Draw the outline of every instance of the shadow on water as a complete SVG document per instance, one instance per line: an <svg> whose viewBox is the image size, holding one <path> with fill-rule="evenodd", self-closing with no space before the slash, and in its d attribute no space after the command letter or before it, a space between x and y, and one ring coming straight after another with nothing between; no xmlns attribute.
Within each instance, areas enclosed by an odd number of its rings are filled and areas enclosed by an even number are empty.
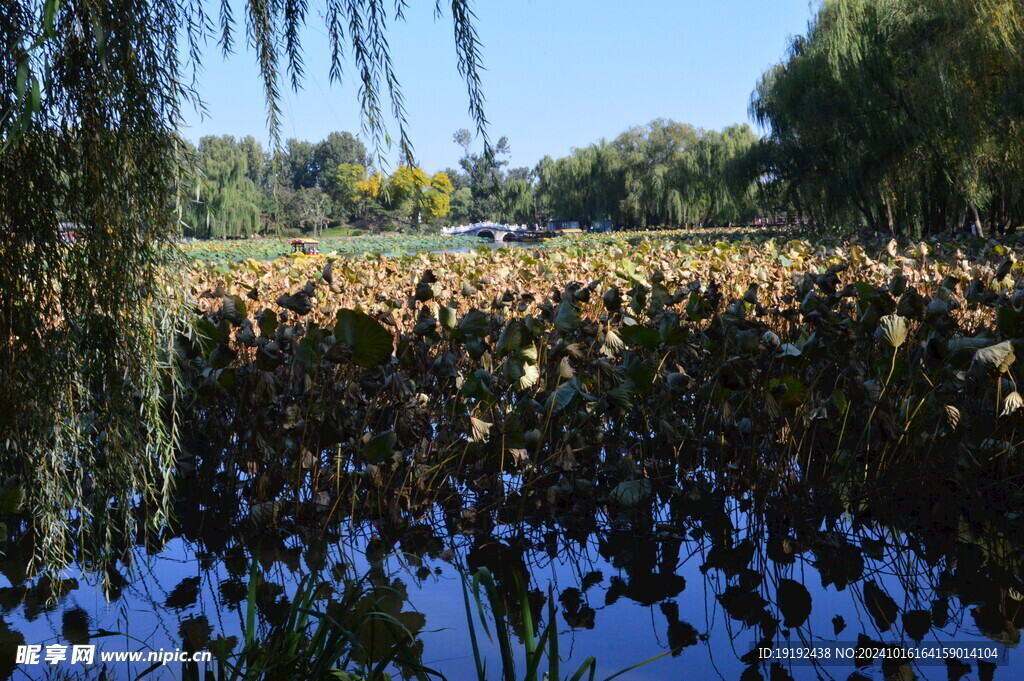
<svg viewBox="0 0 1024 681"><path fill-rule="evenodd" d="M514 587L514 572L528 575L528 602L536 620L546 619L548 597L555 599L563 657L577 661L594 654L604 675L668 650L669 656L625 675L631 679L690 678L752 679L871 678L1018 678L1024 666L1014 652L1024 621L1021 536L1016 518L964 503L963 494L925 478L898 477L852 499L825 485L788 484L750 470L713 473L664 466L661 473L633 484L618 483L604 503L567 476L552 476L549 487L519 486L515 476L501 476L483 494L462 486L413 513L322 512L304 515L277 505L249 507L238 499L222 469L209 479L195 478L181 496L175 530L159 537L137 537L117 569L29 579L24 573L31 536L14 533L0 568L8 584L1 589L0 668L4 678L39 678L53 667L14 665L15 645L93 643L101 650L206 649L223 653L239 646L253 577L258 627L266 635L283 625L299 581L311 573L324 582L319 596L325 604L339 593L342 576L371 574L373 581L394 591L390 606L422 641L424 663L456 680L475 676L462 601L462 576L485 566L494 575L513 629L521 636L521 592ZM996 659L907 664L823 659L756 664L754 648L785 644L841 647L914 646L923 643L998 650ZM149 665L110 664L106 678L132 678ZM61 666L73 678L92 678L79 667ZM499 653L484 643L484 651L493 664ZM176 678L190 670L161 669Z"/></svg>

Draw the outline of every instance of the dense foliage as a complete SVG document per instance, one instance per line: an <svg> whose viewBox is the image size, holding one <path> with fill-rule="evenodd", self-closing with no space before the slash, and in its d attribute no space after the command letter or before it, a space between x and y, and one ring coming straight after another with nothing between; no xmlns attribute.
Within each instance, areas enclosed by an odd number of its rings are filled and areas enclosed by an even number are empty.
<svg viewBox="0 0 1024 681"><path fill-rule="evenodd" d="M0 21L0 158L0 399L0 465L5 485L29 491L4 505L19 508L23 497L39 532L32 561L38 564L68 564L82 547L102 546L128 523L135 499L166 500L175 461L165 403L173 402L174 384L165 381L174 329L174 297L180 290L164 268L171 258L167 237L174 227L175 137L171 134L182 92L176 66L167 59L183 18L178 3L66 3L13 0L5 3ZM78 238L73 247L68 245L70 232ZM71 544L72 532L82 543Z"/></svg>
<svg viewBox="0 0 1024 681"><path fill-rule="evenodd" d="M1015 0L825 0L806 35L792 39L787 60L767 72L758 85L750 111L771 133L762 157L782 199L822 223L846 226L865 225L875 230L903 234L936 233L966 224L1006 231L1024 222L1024 63L1020 49L1024 35L1024 8Z"/></svg>
<svg viewBox="0 0 1024 681"><path fill-rule="evenodd" d="M573 152L570 156L555 160L545 157L537 167L539 205L549 214L578 216L588 222L608 217L616 224L637 227L694 225L711 226L751 220L759 213L756 198L756 167L750 160L759 139L747 125L731 126L720 132L702 130L673 121L657 120L646 126L629 129L610 143L604 141Z"/></svg>
<svg viewBox="0 0 1024 681"><path fill-rule="evenodd" d="M773 194L759 189L759 139L747 125L731 126L720 132L702 130L673 121L659 120L628 130L610 143L602 141L558 159L544 157L535 168L508 168L509 140L502 136L495 145L474 153L472 134L463 128L452 137L464 151L458 169L449 168L431 175L420 168L402 163L389 174L371 168L362 144L348 133L334 134L316 145L292 139L279 154L264 154L253 138L205 137L199 143L194 194L188 198L184 234L201 238L243 236L255 233L317 232L329 226L350 225L374 230L468 223L489 220L518 224L538 223L549 217L575 216L587 224L603 219L622 226L721 225L746 222L777 207L763 204Z"/></svg>
<svg viewBox="0 0 1024 681"><path fill-rule="evenodd" d="M177 346L191 394L183 413L191 452L238 452L257 470L282 483L257 488L265 502L300 472L284 473L285 461L301 467L313 488L301 494L381 510L392 502L373 490L380 475L410 487L408 504L433 502L451 476L498 482L498 469L527 477L557 464L569 481L590 475L626 455L638 462L696 458L709 466L742 461L801 478L822 476L838 485L870 484L895 470L925 466L984 474L1010 505L1022 496L1011 476L1023 403L1017 391L1024 283L1013 252L1000 245L843 243L816 246L804 241L656 241L609 235L542 250L505 249L386 258L298 258L197 270L193 289L202 313L194 335ZM640 477L616 491L596 485L593 495L633 493L645 486ZM557 505L561 488L556 485L547 502ZM564 500L580 500L578 488Z"/></svg>

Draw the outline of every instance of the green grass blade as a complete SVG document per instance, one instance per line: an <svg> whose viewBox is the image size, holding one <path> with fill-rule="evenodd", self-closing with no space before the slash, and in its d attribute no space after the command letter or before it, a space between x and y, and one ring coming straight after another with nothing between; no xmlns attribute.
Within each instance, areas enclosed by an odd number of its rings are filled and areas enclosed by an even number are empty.
<svg viewBox="0 0 1024 681"><path fill-rule="evenodd" d="M486 665L481 655L477 638L475 625L469 598L469 590L464 576L461 582L467 621L478 681L486 681Z"/></svg>
<svg viewBox="0 0 1024 681"><path fill-rule="evenodd" d="M640 667L667 656L671 654L672 650L669 650L626 668L606 678L604 681L610 681Z"/></svg>

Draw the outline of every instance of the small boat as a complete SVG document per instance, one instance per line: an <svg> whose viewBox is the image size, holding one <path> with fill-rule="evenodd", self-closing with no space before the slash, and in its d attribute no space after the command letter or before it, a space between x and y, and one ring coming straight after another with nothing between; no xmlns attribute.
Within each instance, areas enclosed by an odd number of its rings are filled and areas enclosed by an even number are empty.
<svg viewBox="0 0 1024 681"><path fill-rule="evenodd" d="M320 241L300 238L291 240L289 243L293 248L293 254L316 255L321 255L317 247Z"/></svg>
<svg viewBox="0 0 1024 681"><path fill-rule="evenodd" d="M560 236L580 234L584 234L583 224L580 219L573 217L565 217L563 218L551 218L546 221L545 228L549 238Z"/></svg>
<svg viewBox="0 0 1024 681"><path fill-rule="evenodd" d="M551 232L538 230L523 232L518 235L518 240L522 242L537 242L552 238L557 235Z"/></svg>

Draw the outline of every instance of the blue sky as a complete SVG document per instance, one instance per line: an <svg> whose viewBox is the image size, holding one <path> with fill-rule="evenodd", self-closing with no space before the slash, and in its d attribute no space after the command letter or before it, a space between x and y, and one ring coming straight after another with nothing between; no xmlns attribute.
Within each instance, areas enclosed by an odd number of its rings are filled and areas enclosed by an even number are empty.
<svg viewBox="0 0 1024 681"><path fill-rule="evenodd" d="M789 36L804 33L815 8L806 0L476 0L477 26L483 46L484 83L491 137L509 137L512 166L533 166L543 155L559 156L603 138L611 139L627 128L661 117L715 129L748 120L747 105L759 74L783 57ZM434 21L432 0L411 0L405 23L394 24L390 44L407 103L410 131L419 163L429 171L455 165L462 152L450 139L457 128L471 128L465 86L457 72L450 16ZM304 39L307 76L301 92L285 91L282 136L318 141L334 130L358 132L360 123L355 84L331 84L328 77L328 50L322 19L322 0L310 0L309 28ZM252 53L243 47L224 60L212 44L206 55L198 89L209 110L205 121L189 112L185 134L193 141L206 134L254 135L265 142L268 138L263 96Z"/></svg>

